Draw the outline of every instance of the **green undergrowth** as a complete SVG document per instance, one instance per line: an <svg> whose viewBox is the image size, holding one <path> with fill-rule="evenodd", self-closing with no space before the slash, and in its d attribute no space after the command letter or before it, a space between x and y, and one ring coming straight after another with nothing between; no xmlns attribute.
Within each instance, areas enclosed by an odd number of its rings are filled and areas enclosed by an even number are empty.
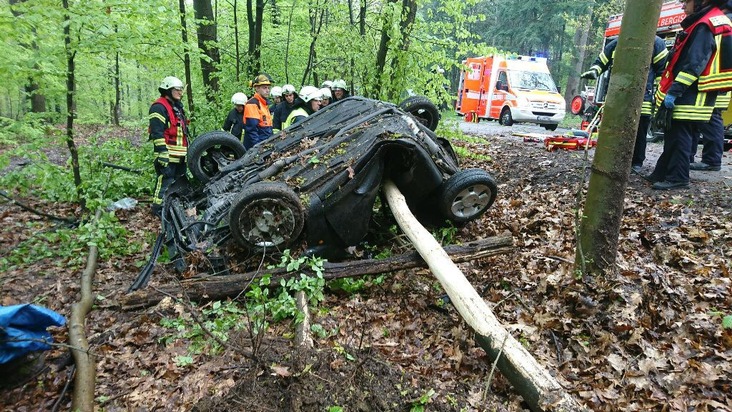
<svg viewBox="0 0 732 412"><path fill-rule="evenodd" d="M85 142L78 147L82 194L89 212L75 224L59 224L47 221L18 222L2 230L31 233L0 259L0 269L5 270L32 264L44 259L54 260L62 267L77 267L82 265L91 245L98 246L102 260L113 256L127 256L140 250L142 241L130 240L126 229L107 208L114 201L127 197L138 199L149 197L153 180L150 148L136 147L128 139L112 137L113 129L103 129L85 137ZM0 118L0 186L9 196L22 200L47 214L68 218L61 210L72 210L74 205L79 202L65 136L61 130L52 128L39 121L27 120L20 122ZM141 172L137 173L107 167L103 163L113 164ZM105 211L99 220L92 219L98 209ZM68 204L73 207L58 208L61 203Z"/></svg>

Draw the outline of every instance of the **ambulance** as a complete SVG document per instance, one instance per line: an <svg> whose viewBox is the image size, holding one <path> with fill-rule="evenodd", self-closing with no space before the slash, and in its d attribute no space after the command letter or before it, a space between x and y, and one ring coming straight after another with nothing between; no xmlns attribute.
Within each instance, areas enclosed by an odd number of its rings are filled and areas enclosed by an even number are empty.
<svg viewBox="0 0 732 412"><path fill-rule="evenodd" d="M465 68L461 73L455 110L468 121L477 122L481 119L498 120L501 125L510 126L514 123L525 122L538 124L549 130L555 130L565 115L565 100L559 92L549 71L546 61L544 57L492 55L488 56L469 58L463 61Z"/></svg>

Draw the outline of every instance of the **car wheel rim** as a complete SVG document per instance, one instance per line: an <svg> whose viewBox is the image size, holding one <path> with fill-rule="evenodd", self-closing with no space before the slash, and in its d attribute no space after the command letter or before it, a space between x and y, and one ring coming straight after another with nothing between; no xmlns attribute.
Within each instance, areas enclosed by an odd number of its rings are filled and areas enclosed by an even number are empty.
<svg viewBox="0 0 732 412"><path fill-rule="evenodd" d="M489 187L485 185L472 185L462 190L454 199L452 203L451 210L454 215L461 218L470 218L478 214L488 207L491 197L491 191Z"/></svg>
<svg viewBox="0 0 732 412"><path fill-rule="evenodd" d="M239 225L242 236L247 242L258 247L273 247L284 244L289 241L296 226L296 218L291 208L280 200L276 199L263 199L253 202L244 209L240 215L239 220Z"/></svg>

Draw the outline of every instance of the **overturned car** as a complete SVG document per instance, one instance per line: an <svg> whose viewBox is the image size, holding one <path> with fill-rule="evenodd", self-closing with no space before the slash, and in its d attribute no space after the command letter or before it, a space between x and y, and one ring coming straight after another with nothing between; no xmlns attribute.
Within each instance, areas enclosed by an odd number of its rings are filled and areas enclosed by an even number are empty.
<svg viewBox="0 0 732 412"><path fill-rule="evenodd" d="M163 210L163 226L169 251L182 255L195 250L209 252L231 240L241 249L249 253L285 249L302 240L306 241L307 253L333 259L342 258L345 248L358 244L366 236L382 182L390 178L404 195L412 211L426 225L441 225L448 221L459 224L479 218L494 201L497 190L496 183L488 172L478 169L459 170L456 154L448 141L435 135L435 110L425 110L426 102L411 100L407 112L390 103L358 97L350 97L321 109L303 121L246 151L236 138L223 131L208 132L195 139L189 148L187 164L198 183L178 182L167 192Z"/></svg>

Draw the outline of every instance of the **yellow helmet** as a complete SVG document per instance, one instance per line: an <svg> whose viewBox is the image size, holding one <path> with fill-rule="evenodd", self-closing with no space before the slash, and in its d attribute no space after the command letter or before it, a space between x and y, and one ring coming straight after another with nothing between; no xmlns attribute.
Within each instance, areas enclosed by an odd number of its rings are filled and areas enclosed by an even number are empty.
<svg viewBox="0 0 732 412"><path fill-rule="evenodd" d="M271 85L272 83L271 77L268 75L263 73L256 76L255 77L251 83L251 87L255 87L263 85Z"/></svg>

